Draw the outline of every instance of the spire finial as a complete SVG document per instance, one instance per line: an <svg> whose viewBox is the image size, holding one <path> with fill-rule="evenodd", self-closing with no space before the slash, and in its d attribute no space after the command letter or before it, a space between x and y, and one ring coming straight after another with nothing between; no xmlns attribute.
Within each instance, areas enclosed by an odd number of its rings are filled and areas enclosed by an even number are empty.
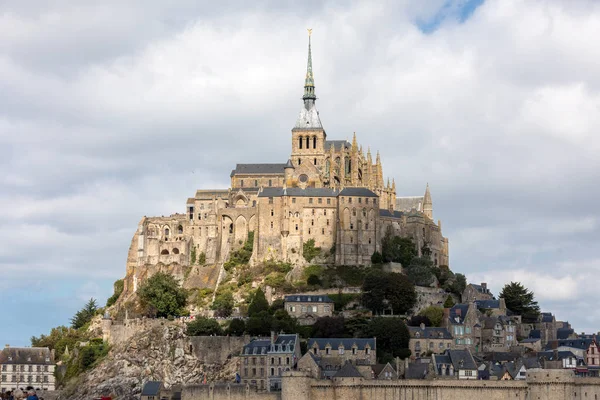
<svg viewBox="0 0 600 400"><path fill-rule="evenodd" d="M309 40L307 70L305 80L303 100L304 100L306 104L308 99L313 101L316 100L316 97L314 89L314 80L312 68L311 42L312 29L308 29Z"/></svg>

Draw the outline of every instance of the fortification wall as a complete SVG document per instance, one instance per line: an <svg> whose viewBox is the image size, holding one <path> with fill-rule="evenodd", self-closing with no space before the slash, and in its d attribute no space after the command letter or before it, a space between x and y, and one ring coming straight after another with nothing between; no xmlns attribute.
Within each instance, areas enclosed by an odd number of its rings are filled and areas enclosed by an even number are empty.
<svg viewBox="0 0 600 400"><path fill-rule="evenodd" d="M201 362L209 364L224 364L230 357L239 355L244 345L250 341L250 336L241 337L229 336L198 336L196 337L190 337L189 340L193 353Z"/></svg>
<svg viewBox="0 0 600 400"><path fill-rule="evenodd" d="M209 385L194 385L185 387L182 392L182 399L185 400L281 400L282 398L280 392L268 392L258 391L246 385L234 384L219 385L211 384Z"/></svg>

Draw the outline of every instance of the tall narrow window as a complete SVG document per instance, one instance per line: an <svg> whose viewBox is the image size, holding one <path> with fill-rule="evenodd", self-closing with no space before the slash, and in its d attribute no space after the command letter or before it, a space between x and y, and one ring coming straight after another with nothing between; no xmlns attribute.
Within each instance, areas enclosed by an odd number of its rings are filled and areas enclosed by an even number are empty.
<svg viewBox="0 0 600 400"><path fill-rule="evenodd" d="M272 181L273 180L269 179L268 184L269 187L273 186L272 185Z"/></svg>
<svg viewBox="0 0 600 400"><path fill-rule="evenodd" d="M310 138L308 137L306 137L306 147L307 149L310 148Z"/></svg>
<svg viewBox="0 0 600 400"><path fill-rule="evenodd" d="M303 138L301 137L299 137L299 149L302 149L303 147Z"/></svg>
<svg viewBox="0 0 600 400"><path fill-rule="evenodd" d="M242 179L240 182L240 186L243 187L244 186L244 182Z"/></svg>
<svg viewBox="0 0 600 400"><path fill-rule="evenodd" d="M315 137L313 137L313 148L316 149L317 143L317 138Z"/></svg>
<svg viewBox="0 0 600 400"><path fill-rule="evenodd" d="M302 160L300 159L298 159L298 165L301 165Z"/></svg>
<svg viewBox="0 0 600 400"><path fill-rule="evenodd" d="M314 158L314 165L317 165L317 158Z"/></svg>

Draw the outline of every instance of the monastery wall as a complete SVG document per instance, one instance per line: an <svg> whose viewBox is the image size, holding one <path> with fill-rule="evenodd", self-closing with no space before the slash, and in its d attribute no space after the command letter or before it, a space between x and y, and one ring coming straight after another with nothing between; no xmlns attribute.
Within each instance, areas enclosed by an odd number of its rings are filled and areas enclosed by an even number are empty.
<svg viewBox="0 0 600 400"><path fill-rule="evenodd" d="M245 385L237 384L229 384L219 385L211 384L209 385L194 385L184 387L182 393L182 400L282 400L281 392L270 392L258 391Z"/></svg>

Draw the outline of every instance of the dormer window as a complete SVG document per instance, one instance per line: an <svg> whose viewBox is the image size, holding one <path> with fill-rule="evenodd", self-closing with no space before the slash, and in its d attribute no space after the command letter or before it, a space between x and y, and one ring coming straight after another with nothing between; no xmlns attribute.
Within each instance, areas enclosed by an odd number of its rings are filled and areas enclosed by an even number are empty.
<svg viewBox="0 0 600 400"><path fill-rule="evenodd" d="M8 361L12 361L12 356L8 356Z"/></svg>
<svg viewBox="0 0 600 400"><path fill-rule="evenodd" d="M344 347L342 346L341 345L338 349L338 353L341 355L345 354L344 353Z"/></svg>
<svg viewBox="0 0 600 400"><path fill-rule="evenodd" d="M27 361L30 362L31 362L31 357L27 357Z"/></svg>
<svg viewBox="0 0 600 400"><path fill-rule="evenodd" d="M416 338L420 338L420 332L416 332L415 335Z"/></svg>
<svg viewBox="0 0 600 400"><path fill-rule="evenodd" d="M325 349L326 355L330 355L330 353L331 347L327 346Z"/></svg>
<svg viewBox="0 0 600 400"><path fill-rule="evenodd" d="M370 349L371 348L367 347L365 349L365 354L368 355L370 354Z"/></svg>

